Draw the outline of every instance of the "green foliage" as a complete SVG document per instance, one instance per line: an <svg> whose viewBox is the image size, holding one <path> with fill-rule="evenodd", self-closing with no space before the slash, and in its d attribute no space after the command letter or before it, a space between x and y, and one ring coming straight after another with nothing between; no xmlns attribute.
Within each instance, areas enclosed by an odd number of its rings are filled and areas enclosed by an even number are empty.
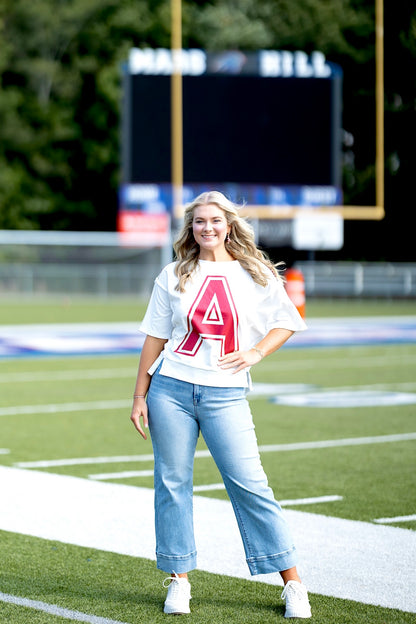
<svg viewBox="0 0 416 624"><path fill-rule="evenodd" d="M114 229L119 179L121 66L132 46L170 47L170 0L0 0L0 228L87 229ZM262 48L320 50L344 68L344 127L355 143L347 149L344 184L347 203L374 203L374 131L370 121L374 114L374 0L231 0L197 1L183 0L183 47L201 47L209 50ZM414 125L415 78L412 70L416 55L416 12L409 2L398 12L386 2L386 21L386 136L386 166L390 182L386 185L387 201L408 196L414 163L407 138Z"/></svg>
<svg viewBox="0 0 416 624"><path fill-rule="evenodd" d="M365 59L368 55L371 42L367 41L368 35L374 31L374 15L365 7L357 7L349 0L335 0L331 2L320 0L306 0L294 2L289 0L262 1L254 3L249 0L218 0L214 3L208 2L199 7L194 7L191 20L185 23L184 36L202 43L208 49L225 49L234 48L247 49L270 48L295 50L300 49L309 52L320 50L325 53L343 54L351 57L358 61ZM356 43L361 45L353 45L350 39L351 33L355 33ZM218 28L218 23L224 27Z"/></svg>
<svg viewBox="0 0 416 624"><path fill-rule="evenodd" d="M152 26L146 3L87 0L74 0L70 2L56 2L52 0L36 0L30 3L4 0L1 9L1 65L2 69L0 109L0 228L90 229L114 229L118 166L120 79L120 63L125 57L133 39Z"/></svg>

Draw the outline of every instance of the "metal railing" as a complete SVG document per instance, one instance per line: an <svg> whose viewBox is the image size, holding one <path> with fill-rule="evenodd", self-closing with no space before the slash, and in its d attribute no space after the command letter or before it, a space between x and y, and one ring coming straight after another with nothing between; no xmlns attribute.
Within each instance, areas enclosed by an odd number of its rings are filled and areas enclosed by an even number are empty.
<svg viewBox="0 0 416 624"><path fill-rule="evenodd" d="M150 292L155 278L160 271L161 265L157 263L83 264L27 263L0 263L0 295L45 295L66 294L106 296L119 295L148 296ZM306 296L319 298L332 297L377 298L416 298L416 264L411 264L328 262L300 262L295 265L304 274Z"/></svg>
<svg viewBox="0 0 416 624"><path fill-rule="evenodd" d="M364 263L342 262L302 262L295 265L304 274L306 297L346 297L369 298L416 298L416 264L403 263Z"/></svg>
<svg viewBox="0 0 416 624"><path fill-rule="evenodd" d="M116 264L89 264L85 265L71 264L38 264L0 264L0 293L11 295L54 295L58 294L93 295L105 297L116 295L148 296L155 278L160 270L160 265Z"/></svg>

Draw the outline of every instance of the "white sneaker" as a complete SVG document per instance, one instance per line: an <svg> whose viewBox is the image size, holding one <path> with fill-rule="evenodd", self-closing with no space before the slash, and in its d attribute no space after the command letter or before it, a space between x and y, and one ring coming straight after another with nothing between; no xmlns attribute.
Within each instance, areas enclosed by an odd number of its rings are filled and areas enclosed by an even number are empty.
<svg viewBox="0 0 416 624"><path fill-rule="evenodd" d="M286 605L285 618L302 618L304 619L311 618L311 611L306 588L301 582L291 580L287 582L280 597L286 601Z"/></svg>
<svg viewBox="0 0 416 624"><path fill-rule="evenodd" d="M191 586L187 579L179 577L174 571L172 576L165 579L163 583L163 587L168 587L167 597L164 604L164 613L169 614L189 614L190 612L189 602L191 598L190 590Z"/></svg>

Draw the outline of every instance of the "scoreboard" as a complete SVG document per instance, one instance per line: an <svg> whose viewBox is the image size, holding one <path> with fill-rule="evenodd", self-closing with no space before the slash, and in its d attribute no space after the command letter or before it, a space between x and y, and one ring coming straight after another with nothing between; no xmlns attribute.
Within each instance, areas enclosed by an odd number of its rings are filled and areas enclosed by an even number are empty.
<svg viewBox="0 0 416 624"><path fill-rule="evenodd" d="M180 57L183 91L183 161L184 201L188 201L201 191L212 189L224 191L233 201L262 205L338 205L342 203L341 180L341 126L342 72L339 66L328 62L320 51L311 53L269 50L253 52L232 51L212 53L201 50L181 50ZM122 151L122 183L120 191L120 211L170 212L172 205L171 180L171 78L173 63L171 51L163 49L143 49L133 48L123 69Z"/></svg>

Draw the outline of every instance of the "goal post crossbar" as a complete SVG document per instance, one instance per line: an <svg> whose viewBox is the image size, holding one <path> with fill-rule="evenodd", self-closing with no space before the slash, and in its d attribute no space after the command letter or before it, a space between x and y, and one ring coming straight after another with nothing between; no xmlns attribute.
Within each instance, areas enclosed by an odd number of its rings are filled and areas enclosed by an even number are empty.
<svg viewBox="0 0 416 624"><path fill-rule="evenodd" d="M293 219L302 215L319 215L319 216L336 214L340 216L345 220L381 220L385 217L384 207L380 206L365 206L343 205L326 206L284 205L260 205L248 204L241 207L239 211L240 216L251 218L276 220L281 219Z"/></svg>

